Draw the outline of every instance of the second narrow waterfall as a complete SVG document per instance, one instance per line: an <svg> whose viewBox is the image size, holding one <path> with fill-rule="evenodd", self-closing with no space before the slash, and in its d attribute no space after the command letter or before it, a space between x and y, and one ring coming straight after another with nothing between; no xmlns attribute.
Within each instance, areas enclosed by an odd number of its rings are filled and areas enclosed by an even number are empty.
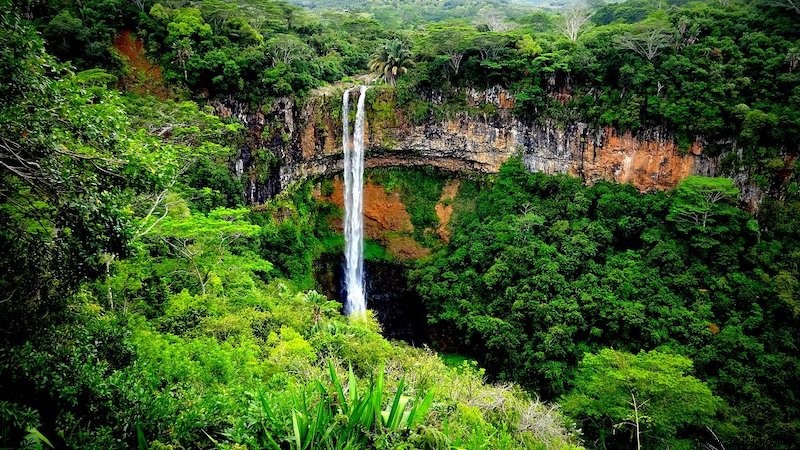
<svg viewBox="0 0 800 450"><path fill-rule="evenodd" d="M365 286L363 268L363 236L364 232L363 217L363 190L365 101L367 86L361 86L357 106L353 138L350 140L349 107L349 97L352 89L345 90L343 97L342 122L343 130L344 173L345 185L344 199L345 209L344 229L345 237L345 287L347 294L345 305L345 311L346 315L363 314L366 308Z"/></svg>

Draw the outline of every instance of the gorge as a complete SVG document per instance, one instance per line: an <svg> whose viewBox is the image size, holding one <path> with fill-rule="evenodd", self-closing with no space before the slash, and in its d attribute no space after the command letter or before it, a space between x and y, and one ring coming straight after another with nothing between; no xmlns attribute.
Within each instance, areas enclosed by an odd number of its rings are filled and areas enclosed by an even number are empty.
<svg viewBox="0 0 800 450"><path fill-rule="evenodd" d="M121 0L39 1L11 0L0 9L0 357L0 448L360 450L545 449L550 450L795 449L800 429L800 72L800 14L793 1L646 0L510 1L348 0Z"/></svg>

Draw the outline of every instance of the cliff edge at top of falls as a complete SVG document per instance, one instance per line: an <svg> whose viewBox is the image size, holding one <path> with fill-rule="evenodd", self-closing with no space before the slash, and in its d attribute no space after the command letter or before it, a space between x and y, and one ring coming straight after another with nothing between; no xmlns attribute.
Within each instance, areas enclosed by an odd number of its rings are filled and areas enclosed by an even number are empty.
<svg viewBox="0 0 800 450"><path fill-rule="evenodd" d="M658 129L622 133L610 127L595 127L578 122L560 126L551 121L525 120L512 113L514 95L501 87L484 90L460 90L464 108L444 117L431 114L420 120L411 120L409 112L397 106L394 88L379 85L367 91L366 167L403 166L434 166L448 171L494 173L512 156L519 156L527 169L534 172L570 174L590 183L602 180L630 183L642 191L673 188L680 180L691 175L721 176L719 158L705 155L703 140L697 139L687 151L681 151L668 133ZM296 181L313 176L328 176L342 171L343 157L341 146L341 87L314 91L301 105L283 97L257 111L232 101L217 101L212 104L219 116L238 118L249 130L249 143L241 152L235 164L236 174L246 176L246 197L250 203L262 203ZM743 191L743 201L755 209L764 193L750 185L745 174L733 174ZM432 95L428 101L434 105L442 100ZM734 145L730 144L729 153L735 153Z"/></svg>

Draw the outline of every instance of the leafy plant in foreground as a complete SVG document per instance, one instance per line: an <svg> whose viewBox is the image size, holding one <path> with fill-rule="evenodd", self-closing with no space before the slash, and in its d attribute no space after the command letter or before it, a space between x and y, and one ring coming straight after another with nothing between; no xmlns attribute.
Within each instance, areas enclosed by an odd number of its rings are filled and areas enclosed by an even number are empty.
<svg viewBox="0 0 800 450"><path fill-rule="evenodd" d="M47 447L54 448L52 444L38 429L40 425L38 414L35 410L12 403L4 401L0 401L0 442L1 448L11 448L6 446L13 443L15 438L21 438L18 443L18 448L25 449L41 449Z"/></svg>
<svg viewBox="0 0 800 450"><path fill-rule="evenodd" d="M358 382L351 367L349 368L347 386L341 383L333 364L328 363L333 393L329 392L321 382L317 381L313 390L317 398L313 399L304 391L291 397L291 430L274 430L289 422L282 419L274 406L275 402L262 392L256 396L266 423L262 423L264 437L261 441L266 447L278 449L280 440L288 441L292 449L351 449L367 447L376 434L397 432L406 429L412 429L423 422L433 403L433 391L428 391L412 397L404 395L407 387L405 380L401 379L393 396L385 396L386 387L382 369L362 393L358 388ZM277 436L281 431L287 432L284 438ZM383 407L385 399L390 401Z"/></svg>

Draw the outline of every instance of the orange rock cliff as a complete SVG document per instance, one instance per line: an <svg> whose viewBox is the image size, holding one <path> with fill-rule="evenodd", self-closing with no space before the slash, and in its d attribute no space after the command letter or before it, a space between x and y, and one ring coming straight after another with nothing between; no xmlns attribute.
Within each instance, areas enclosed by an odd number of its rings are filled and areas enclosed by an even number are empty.
<svg viewBox="0 0 800 450"><path fill-rule="evenodd" d="M579 177L588 183L606 180L632 184L642 191L672 188L682 179L692 174L714 176L718 174L718 159L704 155L702 143L696 141L688 151L681 152L667 134L655 129L636 134L620 133L610 128L592 128L580 122L565 126L520 119L512 114L513 95L504 89L497 87L486 91L469 90L463 93L469 106L492 105L495 111L491 116L462 113L443 119L431 118L419 124L412 123L395 104L393 91L389 88L371 88L367 101L366 167L402 166L432 166L455 172L495 173L512 156L520 157L526 168L532 172L564 173ZM328 176L341 172L343 164L341 145L341 89L328 88L314 93L300 107L288 99L281 99L255 112L241 105L219 102L213 105L221 116L234 116L246 124L250 132L249 146L243 150L235 165L238 174L246 176L246 196L251 203L261 203L295 181L314 176ZM260 149L266 149L277 157L265 165L257 156Z"/></svg>

